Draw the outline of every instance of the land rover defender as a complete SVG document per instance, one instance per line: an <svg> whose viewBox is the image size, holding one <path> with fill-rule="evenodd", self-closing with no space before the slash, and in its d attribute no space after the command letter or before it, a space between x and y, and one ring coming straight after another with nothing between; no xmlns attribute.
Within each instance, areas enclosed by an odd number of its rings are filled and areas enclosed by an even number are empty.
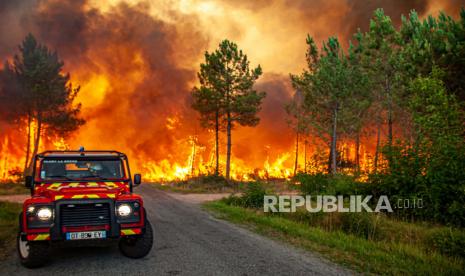
<svg viewBox="0 0 465 276"><path fill-rule="evenodd" d="M133 188L141 184L141 175L136 173L132 179L127 156L121 152L113 151L86 151L82 149L78 151L48 151L38 154L34 157L32 175L26 176L25 184L31 191L31 196L24 201L22 211L19 217L19 231L17 239L18 254L22 264L27 267L38 267L49 261L50 247L55 243L74 243L112 240L119 243L119 248L123 255L132 258L140 258L145 256L150 252L153 242L153 232L141 197L133 192Z"/></svg>

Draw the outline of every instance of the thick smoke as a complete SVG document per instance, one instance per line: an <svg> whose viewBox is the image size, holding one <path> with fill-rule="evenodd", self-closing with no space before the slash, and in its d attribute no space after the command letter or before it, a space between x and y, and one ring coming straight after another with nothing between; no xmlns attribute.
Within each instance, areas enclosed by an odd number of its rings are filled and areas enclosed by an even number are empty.
<svg viewBox="0 0 465 276"><path fill-rule="evenodd" d="M191 125L197 124L194 113L187 104L191 87L195 78L195 69L182 69L175 58L180 51L182 55L199 56L206 47L204 38L197 36L188 47L178 44L177 36L184 33L172 24L168 24L149 15L145 3L132 6L122 3L105 13L89 7L87 1L39 1L22 5L6 2L2 4L2 14L16 14L21 16L17 21L16 29L21 37L30 32L52 49L56 49L65 63L65 70L71 72L73 79L83 86L78 100L83 102L83 114L88 122L79 132L75 140L75 144L83 144L91 148L104 148L125 150L137 156L145 156L155 161L169 157L175 157L179 150L178 140L185 138L186 134L181 131L171 131L167 126L167 118L176 117L173 128L179 128L182 124L185 131L190 131ZM2 59L11 55L22 38L1 35ZM192 20L186 20L181 24L188 30L196 29ZM94 82L95 76L101 76L105 87L98 87L99 82ZM24 14L24 6L30 12Z"/></svg>
<svg viewBox="0 0 465 276"><path fill-rule="evenodd" d="M211 152L211 134L201 129L197 120L197 115L190 107L190 92L196 81L196 72L206 50L214 50L221 39L227 38L236 41L254 63L262 64L266 73L260 80L256 88L267 93L260 116L262 122L255 128L236 128L233 137L233 155L251 168L260 167L268 155L271 160L285 152L292 152L294 137L287 125L283 106L292 96L288 73L297 73L304 67L305 37L308 32L319 41L336 34L343 42L348 40L358 27L365 31L374 9L382 6L398 25L401 15L415 9L421 14L431 9L431 4L424 1L365 1L361 0L335 1L213 1L206 6L200 1L193 0L189 8L177 6L170 1L157 3L141 1L137 4L120 3L101 9L93 2L83 1L29 0L25 1L5 0L0 2L0 60L11 59L21 41L27 33L32 33L43 43L52 49L56 49L65 63L65 70L71 73L72 81L82 87L78 100L83 104L83 115L87 122L69 142L72 148L82 145L92 148L122 149L138 160L139 169L145 161L159 162L165 159L171 162L185 163L190 153L189 135L199 135L200 144L206 147L202 152L205 161ZM445 7L449 10L458 10L449 3Z"/></svg>

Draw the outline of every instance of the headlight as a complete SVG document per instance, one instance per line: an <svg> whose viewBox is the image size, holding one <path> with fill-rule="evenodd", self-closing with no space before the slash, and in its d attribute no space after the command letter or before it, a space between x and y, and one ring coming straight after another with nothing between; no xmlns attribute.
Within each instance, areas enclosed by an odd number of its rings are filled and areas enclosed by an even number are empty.
<svg viewBox="0 0 465 276"><path fill-rule="evenodd" d="M50 208L46 207L42 208L37 211L37 216L40 220L45 221L50 220L50 219L52 216L52 210Z"/></svg>
<svg viewBox="0 0 465 276"><path fill-rule="evenodd" d="M30 205L26 208L25 212L26 218L27 228L47 228L52 226L54 222L54 206L49 204L46 205L42 204L36 205Z"/></svg>
<svg viewBox="0 0 465 276"><path fill-rule="evenodd" d="M130 206L127 204L124 204L120 205L117 209L118 215L122 217L125 217L131 214L132 210Z"/></svg>
<svg viewBox="0 0 465 276"><path fill-rule="evenodd" d="M122 201L116 202L115 208L115 212L117 217L117 222L120 223L135 223L140 222L141 218L141 202L135 201L136 200L132 201Z"/></svg>

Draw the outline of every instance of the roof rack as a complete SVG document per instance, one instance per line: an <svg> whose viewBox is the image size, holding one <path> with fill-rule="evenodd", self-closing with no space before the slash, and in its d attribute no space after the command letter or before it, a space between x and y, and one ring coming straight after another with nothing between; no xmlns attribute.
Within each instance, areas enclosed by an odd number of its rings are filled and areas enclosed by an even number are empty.
<svg viewBox="0 0 465 276"><path fill-rule="evenodd" d="M59 155L60 156L67 155L71 156L75 155L82 156L90 156L88 155L95 156L110 156L108 155L122 157L126 156L124 153L112 150L83 150L85 151L77 150L62 150L64 151L56 150L50 150L39 153L38 156L43 157L51 156L55 156Z"/></svg>

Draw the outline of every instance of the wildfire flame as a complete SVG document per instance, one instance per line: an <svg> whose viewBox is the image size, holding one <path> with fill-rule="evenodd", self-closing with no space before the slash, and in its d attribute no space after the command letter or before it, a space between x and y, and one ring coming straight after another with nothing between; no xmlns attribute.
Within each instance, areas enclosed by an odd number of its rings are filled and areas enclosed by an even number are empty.
<svg viewBox="0 0 465 276"><path fill-rule="evenodd" d="M214 132L200 128L198 116L190 107L190 92L196 81L196 74L205 50L212 51L224 37L235 41L247 53L254 65L261 64L266 72L256 85L256 89L268 92L260 114L260 124L254 128L237 127L233 131L231 175L236 180L247 180L261 178L291 178L294 172L295 154L295 135L286 123L286 114L282 106L290 100L294 92L287 74L300 72L305 65L305 38L307 33L313 33L318 42L335 33L345 42L357 28L367 26L372 11L370 6L337 2L338 7L311 1L294 1L290 4L278 1L253 2L239 1L232 4L222 1L158 1L147 3L143 1L60 1L46 0L17 5L6 5L8 13L0 18L0 26L19 26L0 35L0 58L10 60L24 36L31 31L42 42L58 53L65 63L65 71L71 73L72 83L82 86L76 102L82 103L82 114L87 123L69 137L48 137L43 133L39 151L47 149L76 149L81 145L88 149L120 150L128 154L133 172L141 172L146 180L153 181L185 180L189 177L214 173L215 159ZM11 179L24 168L28 129L0 120L0 179ZM326 170L327 160L319 161L314 156L327 156L327 149L320 150L321 142L315 142L303 150L301 142L297 171L314 172ZM373 166L375 137L366 137L360 148L360 165L362 172L370 171ZM386 3L384 8L397 16L393 19L399 22L401 13L405 14L411 9L433 12L444 7L438 4L415 7ZM350 141L341 141L337 147L345 161L355 162L355 145ZM224 171L226 145L223 132L220 138L220 168ZM33 121L29 132L31 140L35 135Z"/></svg>

